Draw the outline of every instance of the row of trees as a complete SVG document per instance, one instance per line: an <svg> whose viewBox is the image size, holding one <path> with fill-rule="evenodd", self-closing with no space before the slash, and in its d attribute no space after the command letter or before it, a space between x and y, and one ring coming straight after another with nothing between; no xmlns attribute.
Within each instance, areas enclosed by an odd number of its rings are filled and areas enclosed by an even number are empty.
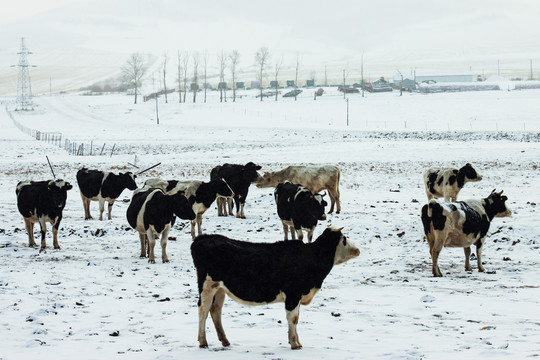
<svg viewBox="0 0 540 360"><path fill-rule="evenodd" d="M197 52L190 53L178 51L176 62L176 80L179 97L179 102L186 102L187 93L191 91L193 95L193 102L196 102L199 81L202 80L204 101L206 103L207 89L208 52L201 53ZM220 102L227 101L227 90L225 78L229 74L232 81L232 101L236 102L236 87L238 76L240 57L238 50L234 50L229 53L222 51L217 54L218 71L219 79ZM130 55L126 63L122 68L122 82L128 88L134 90L134 101L136 105L143 81L148 71L148 57L138 52ZM260 100L263 101L263 84L271 63L270 50L266 47L261 47L255 54L256 79L259 83L260 95ZM166 81L169 63L168 53L164 53L160 69L160 78L162 74L162 88L165 95L165 102L168 102L167 96L168 92ZM274 79L275 93L275 99L277 102L278 86L278 78L283 62L283 58L278 58L275 63L272 74ZM296 90L298 82L298 77L300 65L300 58L298 54L296 58L294 85ZM314 81L315 74L313 70L310 75ZM200 65L202 65L202 74L200 74Z"/></svg>

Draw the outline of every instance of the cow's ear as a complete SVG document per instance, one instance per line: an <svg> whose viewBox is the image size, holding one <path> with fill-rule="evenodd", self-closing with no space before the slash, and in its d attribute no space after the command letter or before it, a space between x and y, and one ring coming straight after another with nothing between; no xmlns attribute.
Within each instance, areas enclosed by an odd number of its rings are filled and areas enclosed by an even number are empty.
<svg viewBox="0 0 540 360"><path fill-rule="evenodd" d="M257 170L263 169L262 168L262 167L258 165L254 168Z"/></svg>

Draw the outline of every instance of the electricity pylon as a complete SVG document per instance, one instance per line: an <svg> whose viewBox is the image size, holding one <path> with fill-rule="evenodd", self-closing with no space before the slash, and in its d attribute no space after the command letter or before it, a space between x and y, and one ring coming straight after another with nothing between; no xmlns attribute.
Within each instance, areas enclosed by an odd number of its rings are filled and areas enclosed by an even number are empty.
<svg viewBox="0 0 540 360"><path fill-rule="evenodd" d="M18 81L17 86L17 98L16 100L17 106L16 110L28 111L33 109L31 87L29 71L28 67L37 67L29 64L28 63L27 55L33 54L26 48L24 38L21 38L21 48L19 53L19 61L18 65L11 65L11 67L19 67Z"/></svg>

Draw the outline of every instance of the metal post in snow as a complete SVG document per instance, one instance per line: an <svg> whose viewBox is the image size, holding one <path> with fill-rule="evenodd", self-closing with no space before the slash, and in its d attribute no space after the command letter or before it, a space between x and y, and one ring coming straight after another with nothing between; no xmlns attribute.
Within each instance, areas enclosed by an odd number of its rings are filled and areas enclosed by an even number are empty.
<svg viewBox="0 0 540 360"><path fill-rule="evenodd" d="M349 126L349 100L347 97L346 101L347 115L347 126Z"/></svg>
<svg viewBox="0 0 540 360"><path fill-rule="evenodd" d="M115 145L114 143L111 151L110 157L112 157L115 147Z"/></svg>
<svg viewBox="0 0 540 360"><path fill-rule="evenodd" d="M100 155L100 157L103 153L106 143L104 143L101 150Z"/></svg>

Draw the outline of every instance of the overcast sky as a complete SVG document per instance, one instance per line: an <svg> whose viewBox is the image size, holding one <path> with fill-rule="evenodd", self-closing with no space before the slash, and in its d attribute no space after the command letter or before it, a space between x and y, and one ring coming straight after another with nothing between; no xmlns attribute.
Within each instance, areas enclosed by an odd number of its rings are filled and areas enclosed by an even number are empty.
<svg viewBox="0 0 540 360"><path fill-rule="evenodd" d="M37 54L32 58L42 65L85 66L85 58L90 64L118 67L118 61L133 52L148 52L160 57L166 50L170 55L182 51L207 51L211 54L210 62L214 62L218 51L240 50L240 66L246 68L253 65L255 50L266 45L274 59L283 58L285 64L291 65L299 53L305 68L323 64L338 69L349 67L356 69L363 52L367 68L373 72L392 72L396 70L449 68L479 73L486 68L496 69L498 60L506 67L528 68L529 59L540 61L540 1L532 0L323 0L298 1L284 0L261 1L249 0L210 0L204 1L182 0L20 0L7 3L0 13L0 66L7 66L15 61L20 37L26 37L28 47Z"/></svg>

